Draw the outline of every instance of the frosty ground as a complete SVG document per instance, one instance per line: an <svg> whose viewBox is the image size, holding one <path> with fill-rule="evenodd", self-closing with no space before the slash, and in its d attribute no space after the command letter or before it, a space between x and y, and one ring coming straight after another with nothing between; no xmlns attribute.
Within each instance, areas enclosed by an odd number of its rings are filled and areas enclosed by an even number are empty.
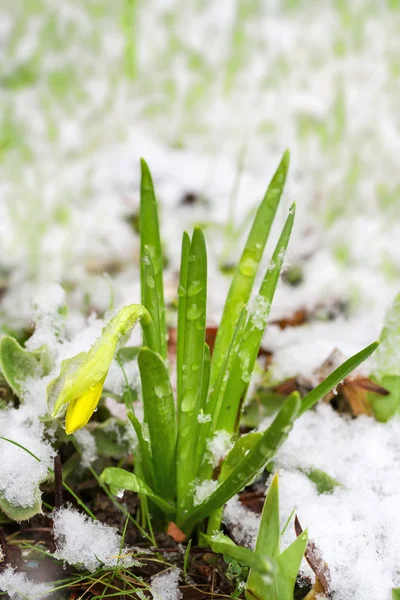
<svg viewBox="0 0 400 600"><path fill-rule="evenodd" d="M288 274L295 266L302 274L296 287L282 280L269 321L289 318L300 308L309 315L305 324L284 329L273 323L267 329L263 345L272 354L271 381L276 383L297 375L310 379L335 348L346 358L379 337L386 311L399 289L400 260L399 246L400 230L397 167L400 140L397 125L400 14L384 2L322 3L317 12L309 3L271 3L240 13L238 4L223 9L211 4L200 10L194 1L178 11L177 4L152 1L138 13L136 74L129 79L124 66L125 40L118 13L97 1L97 17L72 0L59 7L43 1L28 9L23 20L11 1L0 24L2 80L1 110L4 133L1 158L0 249L4 293L1 306L3 331L36 322L36 332L27 345L32 350L48 343L58 357L52 376L26 385L25 406L0 413L0 434L27 446L42 461L33 463L31 457L1 441L0 489L8 501L31 502L52 463L53 450L37 417L46 415L45 388L62 360L90 347L102 329L104 312L139 300L138 238L132 225L138 209L139 157L144 156L151 166L161 206L162 233L169 262L166 279L173 300L177 283L181 231L197 223L205 224L210 258L209 309L210 325L217 325L230 281L225 272L235 261L246 231L247 216L260 199L285 147L291 147L292 164L282 209L277 218L273 242L291 202L297 200L298 216L286 266ZM330 567L334 600L390 599L390 588L400 586L400 527L397 510L400 498L399 444L400 422L397 417L385 425L368 416L347 419L324 405L300 419L274 463L281 473L282 518L284 523L294 508ZM258 518L233 501L226 509L226 521L246 544L254 543ZM72 512L65 515L70 531L88 529L80 538L80 556L89 570L94 567L90 523ZM305 473L318 467L341 483L330 495L320 495ZM120 544L117 532L96 531L99 546L95 556L113 557ZM32 595L32 584L7 571L0 576L0 585L17 599L25 588ZM95 447L88 431L77 437L86 467L96 459ZM69 309L65 338L58 335L57 311L66 299ZM59 558L75 564L75 537L57 550ZM125 384L116 363L110 372L107 390L118 390ZM394 327L390 342L398 375L398 330ZM132 386L139 384L135 363L126 368ZM242 41L238 51L233 52L232 37L237 30ZM361 369L367 375L374 371L374 358ZM155 583L152 596L165 598ZM40 40L47 39L49 52L40 48ZM36 598L50 590L42 583ZM21 64L30 75L21 81ZM57 528L66 527L61 515ZM172 591L177 573L171 572ZM59 91L59 81L69 84Z"/></svg>

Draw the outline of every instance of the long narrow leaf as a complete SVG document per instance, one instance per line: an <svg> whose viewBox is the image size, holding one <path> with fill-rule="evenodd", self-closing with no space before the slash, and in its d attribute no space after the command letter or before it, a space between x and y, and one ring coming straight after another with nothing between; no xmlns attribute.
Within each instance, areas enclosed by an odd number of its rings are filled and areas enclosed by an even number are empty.
<svg viewBox="0 0 400 600"><path fill-rule="evenodd" d="M274 175L255 216L252 227L246 242L245 247L234 275L226 302L215 342L211 373L211 386L214 385L228 349L242 308L246 305L250 297L254 281L265 247L285 184L289 164L290 154L286 151Z"/></svg>
<svg viewBox="0 0 400 600"><path fill-rule="evenodd" d="M206 432L208 432L211 415L206 412L204 413L206 405L209 388L210 366L211 359L209 346L205 343L202 378L201 385L200 410L198 417L199 425L199 432L196 450L196 457L194 465L194 473L197 474L199 469L204 455L206 443Z"/></svg>
<svg viewBox="0 0 400 600"><path fill-rule="evenodd" d="M178 408L180 408L182 391L182 379L183 369L182 369L184 353L184 343L186 316L186 305L187 283L190 248L190 238L186 231L184 232L182 240L181 260L180 269L180 276L178 292L178 315L177 338L177 390Z"/></svg>
<svg viewBox="0 0 400 600"><path fill-rule="evenodd" d="M229 537L220 532L211 536L202 534L201 538L209 545L214 552L219 553L236 560L241 564L254 569L262 575L270 574L273 569L273 561L264 556L264 559L251 550L245 547L236 545Z"/></svg>
<svg viewBox="0 0 400 600"><path fill-rule="evenodd" d="M138 439L139 455L135 457L135 471L138 476L144 479L149 486L153 488L156 484L156 480L152 461L148 442L144 437L141 424L132 412L128 412L127 415L134 429Z"/></svg>
<svg viewBox="0 0 400 600"><path fill-rule="evenodd" d="M280 553L280 527L279 504L279 488L278 475L276 474L271 483L263 509L255 550L256 555L261 559L265 556L270 556L277 559ZM271 583L265 581L258 571L251 569L248 579L247 586L247 595L256 598L267 598L271 588Z"/></svg>
<svg viewBox="0 0 400 600"><path fill-rule="evenodd" d="M271 425L238 465L233 470L208 499L188 512L178 524L184 531L191 531L194 526L212 511L221 507L232 497L240 491L262 471L275 454L278 449L287 437L297 416L300 406L300 398L297 392L288 397Z"/></svg>
<svg viewBox="0 0 400 600"><path fill-rule="evenodd" d="M171 499L175 496L176 476L176 455L177 427L175 411L175 405L169 377L169 373L161 356L146 348L141 348L138 357L138 362L141 378L145 419L149 429L153 465L156 479L157 489L162 496Z"/></svg>
<svg viewBox="0 0 400 600"><path fill-rule="evenodd" d="M149 336L144 331L144 340L146 345L153 350L161 354L162 350L161 345L161 336L159 314L160 316L159 305L159 298L156 287L154 265L147 245L143 250L142 263L143 276L142 293L142 298L143 304L147 309L151 317L154 324L154 329L155 335L154 339L149 339Z"/></svg>
<svg viewBox="0 0 400 600"><path fill-rule="evenodd" d="M306 529L277 559L278 567L277 587L278 593L277 600L292 600L296 581L305 552L308 540L308 533Z"/></svg>
<svg viewBox="0 0 400 600"><path fill-rule="evenodd" d="M174 506L164 500L160 497L144 482L134 474L120 468L114 467L108 467L101 473L100 480L115 489L132 491L136 493L144 495L151 499L165 514L170 515L174 514L175 510Z"/></svg>
<svg viewBox="0 0 400 600"><path fill-rule="evenodd" d="M298 416L300 416L306 411L311 408L323 397L340 383L355 369L371 355L379 345L379 342L374 342L350 358L346 361L332 373L321 383L317 386L302 399L300 412Z"/></svg>
<svg viewBox="0 0 400 600"><path fill-rule="evenodd" d="M148 167L145 161L141 158L141 178L140 227L141 253L141 280L142 304L148 308L145 303L146 299L146 272L145 268L146 254L146 249L150 254L152 261L154 272L154 279L155 289L158 300L158 326L160 350L161 355L166 358L167 352L166 337L165 310L162 269L163 265L162 249L161 245L157 203L152 178Z"/></svg>
<svg viewBox="0 0 400 600"><path fill-rule="evenodd" d="M205 340L207 287L207 257L204 237L202 232L199 228L195 228L191 244L188 269L186 300L186 311L184 333L184 350L182 360L182 395L179 410L179 426L177 468L177 486L178 506L182 511L190 500L190 487L195 477L193 470L196 452L197 438L199 426L198 417L201 406L202 396L202 380Z"/></svg>
<svg viewBox="0 0 400 600"><path fill-rule="evenodd" d="M274 251L271 265L266 274L261 285L256 301L256 306L247 323L241 337L241 342L229 375L222 404L218 416L216 430L223 430L232 433L238 428L239 415L258 354L270 309L275 292L293 225L295 213L295 206L293 205L290 210L281 234Z"/></svg>

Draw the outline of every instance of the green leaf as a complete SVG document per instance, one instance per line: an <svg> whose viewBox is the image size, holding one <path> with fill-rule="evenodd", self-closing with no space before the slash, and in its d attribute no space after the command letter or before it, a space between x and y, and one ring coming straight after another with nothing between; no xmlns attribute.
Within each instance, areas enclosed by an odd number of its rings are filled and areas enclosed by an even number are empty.
<svg viewBox="0 0 400 600"><path fill-rule="evenodd" d="M278 567L278 573L276 576L277 600L293 600L294 588L301 564L306 548L308 540L308 533L306 529L277 559Z"/></svg>
<svg viewBox="0 0 400 600"><path fill-rule="evenodd" d="M374 342L346 361L332 373L321 383L317 386L302 399L300 412L298 416L300 416L306 411L313 407L318 401L345 379L348 375L371 355L379 345L379 342Z"/></svg>
<svg viewBox="0 0 400 600"><path fill-rule="evenodd" d="M175 508L156 494L153 491L147 484L134 474L120 468L114 467L107 467L102 473L100 477L101 481L109 485L114 489L123 490L127 490L145 495L149 498L167 515L173 515L175 512Z"/></svg>
<svg viewBox="0 0 400 600"><path fill-rule="evenodd" d="M136 455L135 466L135 470L139 476L143 477L145 481L150 487L155 488L156 484L156 479L148 441L144 438L142 426L133 412L128 412L127 415L134 429L138 439L139 451Z"/></svg>
<svg viewBox="0 0 400 600"><path fill-rule="evenodd" d="M263 434L259 432L252 432L238 439L224 461L221 471L220 480L224 481L240 463L254 446L261 439Z"/></svg>
<svg viewBox="0 0 400 600"><path fill-rule="evenodd" d="M382 422L386 422L396 414L400 412L400 375L386 375L379 379L372 377L371 379L390 392L389 395L382 396L371 392L367 392L367 399L377 420Z"/></svg>
<svg viewBox="0 0 400 600"><path fill-rule="evenodd" d="M280 553L280 527L279 506L278 475L276 474L269 488L266 500L264 504L255 550L256 555L261 559L265 556L270 556L273 558L278 558ZM271 582L267 582L257 571L252 569L249 574L247 585L247 593L256 598L267 598L271 588Z"/></svg>
<svg viewBox="0 0 400 600"><path fill-rule="evenodd" d="M189 259L191 241L188 233L184 231L182 243L179 286L178 291L178 314L177 337L177 387L178 409L182 401L182 379L183 371L182 367L184 357L185 339L186 307L187 279L188 275Z"/></svg>
<svg viewBox="0 0 400 600"><path fill-rule="evenodd" d="M38 490L35 500L34 504L32 506L24 507L12 504L6 500L4 496L0 492L0 508L8 517L14 521L20 522L25 520L29 520L36 515L42 513L42 506L40 490Z"/></svg>
<svg viewBox="0 0 400 600"><path fill-rule="evenodd" d="M342 485L335 479L330 476L325 472L321 470L317 469L311 469L309 472L305 471L305 474L311 482L312 481L315 485L319 494L329 493L328 494L333 492L335 488Z"/></svg>
<svg viewBox="0 0 400 600"><path fill-rule="evenodd" d="M235 544L230 538L221 532L218 532L213 535L207 535L201 534L201 540L206 542L214 552L219 553L236 560L242 565L252 568L262 575L270 574L273 569L273 561L265 556L261 557L249 549Z"/></svg>
<svg viewBox="0 0 400 600"><path fill-rule="evenodd" d="M146 245L143 250L142 262L143 278L143 283L144 287L142 293L142 300L143 304L147 309L153 321L155 334L154 339L156 343L154 347L151 345L152 341L145 333L144 339L145 344L152 350L161 354L163 351L160 324L159 296L156 288L154 267L148 247Z"/></svg>
<svg viewBox="0 0 400 600"><path fill-rule="evenodd" d="M220 413L225 390L227 385L227 379L226 374L232 372L232 366L235 360L239 347L242 334L246 323L247 311L243 309L236 325L230 345L224 359L224 362L214 386L210 390L208 400L206 404L206 413L212 415L212 421L200 432L204 439L202 448L205 448L205 439L212 437L212 432L216 430L217 426L218 416ZM201 474L202 479L209 479L211 472L210 465L207 463L203 463Z"/></svg>
<svg viewBox="0 0 400 600"><path fill-rule="evenodd" d="M99 456L110 457L119 459L126 456L126 443L124 440L124 436L126 432L126 424L123 420L111 417L101 422L96 421L92 422L90 427L90 431L95 439L97 452ZM68 439L66 435L66 441Z"/></svg>
<svg viewBox="0 0 400 600"><path fill-rule="evenodd" d="M198 416L201 408L202 396L202 378L204 361L206 317L207 283L207 256L205 242L202 231L196 226L192 237L189 258L186 294L186 310L184 330L184 348L182 360L181 400L179 406L179 425L177 467L177 492L179 509L183 510L191 501L190 487L196 475L193 471L199 427Z"/></svg>
<svg viewBox="0 0 400 600"><path fill-rule="evenodd" d="M392 588L392 600L400 600L400 588Z"/></svg>
<svg viewBox="0 0 400 600"><path fill-rule="evenodd" d="M234 275L225 305L222 317L215 342L211 372L211 387L213 387L222 366L232 338L240 313L249 300L254 282L270 231L285 184L289 163L290 154L286 150L255 216L252 227L246 242L245 247Z"/></svg>
<svg viewBox="0 0 400 600"><path fill-rule="evenodd" d="M213 510L217 510L255 478L265 467L268 462L272 459L278 449L287 437L298 414L300 406L300 395L296 392L289 396L270 426L252 448L213 493L210 497L187 513L178 524L185 531L191 531L194 525L210 514Z"/></svg>
<svg viewBox="0 0 400 600"><path fill-rule="evenodd" d="M140 346L126 346L121 348L120 348L117 353L117 357L123 362L121 363L129 362L135 359L137 356L140 350Z"/></svg>
<svg viewBox="0 0 400 600"><path fill-rule="evenodd" d="M246 595L246 600L293 600L294 587L307 544L308 537L307 532L302 533L281 555L280 550L280 536L279 495L279 485L278 474L276 474L271 483L263 509L255 552L261 558L269 555L275 562L277 566L270 580L265 580L254 568L250 571L247 584Z"/></svg>
<svg viewBox="0 0 400 600"><path fill-rule="evenodd" d="M145 161L141 158L141 178L140 225L141 259L141 283L142 303L150 312L157 304L158 317L155 321L159 338L156 346L146 341L150 348L159 347L161 356L166 359L167 353L165 309L163 282L163 260L159 226L158 211L157 202L152 179L150 171ZM152 300L150 307L146 303L153 295L149 289L149 282L145 281L148 275L153 278L154 286L154 291L157 298L157 302ZM147 268L147 252L151 256L152 271L150 274Z"/></svg>
<svg viewBox="0 0 400 600"><path fill-rule="evenodd" d="M274 296L294 221L295 209L294 204L290 210L286 221L272 257L271 267L268 269L260 288L256 301L256 308L250 315L240 339L240 345L229 373L229 375L215 430L224 430L232 433L237 429L239 422L239 414L243 403L258 354L264 332L266 326L271 304Z"/></svg>
<svg viewBox="0 0 400 600"><path fill-rule="evenodd" d="M381 396L371 392L367 394L367 399L370 404L375 416L379 421L386 422L396 414L400 412L400 367L397 350L400 333L400 294L398 294L386 314L383 328L380 335L379 346L374 356L373 367L373 375L372 379L377 383L388 390L390 394L386 396Z"/></svg>
<svg viewBox="0 0 400 600"><path fill-rule="evenodd" d="M170 499L174 498L176 487L176 457L177 425L174 399L169 377L169 373L161 356L146 348L141 348L138 357L138 362L142 385L145 420L149 429L152 459L155 473L157 490L162 496Z"/></svg>
<svg viewBox="0 0 400 600"><path fill-rule="evenodd" d="M200 412L203 416L212 417L208 413L204 411L206 405L209 388L210 370L211 359L209 346L205 344L204 351L203 370L202 374L200 404ZM206 445L206 437L209 430L210 421L201 422L199 421L199 427L198 438L196 448L196 459L194 465L194 473L198 473L200 467L205 453ZM199 414L197 419L199 420Z"/></svg>
<svg viewBox="0 0 400 600"><path fill-rule="evenodd" d="M50 370L50 361L47 348L43 347L32 352L23 349L15 339L9 336L6 336L1 339L0 346L0 361L2 374L10 387L19 398L23 399L23 383L28 377L37 378L46 375Z"/></svg>

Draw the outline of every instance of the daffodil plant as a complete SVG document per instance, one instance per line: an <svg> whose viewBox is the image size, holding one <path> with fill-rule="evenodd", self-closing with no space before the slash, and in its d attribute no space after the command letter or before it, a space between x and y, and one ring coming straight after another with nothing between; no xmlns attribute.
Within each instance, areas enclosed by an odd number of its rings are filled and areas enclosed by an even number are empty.
<svg viewBox="0 0 400 600"><path fill-rule="evenodd" d="M207 257L205 240L201 229L196 227L191 238L185 231L183 235L178 298L176 369L176 386L172 386L167 355L167 337L162 268L163 260L156 198L151 175L146 163L142 161L140 228L141 242L141 305L127 306L111 320L91 350L63 362L60 375L48 386L49 405L54 417L66 408L66 432L72 433L86 424L100 399L105 378L120 339L140 320L144 343L137 356L141 380L145 421L139 422L132 403L128 416L136 432L138 443L134 472L112 467L104 469L101 479L112 491L131 490L148 499L148 507L157 520L174 521L188 536L208 519L208 534L219 529L222 506L250 482L265 468L288 435L296 418L313 406L374 351L376 344L371 345L351 358L302 399L296 392L289 396L266 431L239 437L239 426L241 413L279 278L295 215L295 205L291 207L269 264L253 303L251 299L255 280L286 180L290 154L286 152L261 202L234 275L212 353L206 343ZM223 443L225 453L214 450Z"/></svg>

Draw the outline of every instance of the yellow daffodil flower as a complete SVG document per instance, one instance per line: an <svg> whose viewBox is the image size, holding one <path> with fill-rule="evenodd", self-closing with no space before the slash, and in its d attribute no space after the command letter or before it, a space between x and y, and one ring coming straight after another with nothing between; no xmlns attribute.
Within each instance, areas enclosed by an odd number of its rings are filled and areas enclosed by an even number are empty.
<svg viewBox="0 0 400 600"><path fill-rule="evenodd" d="M153 327L151 318L148 312L142 305L132 304L121 309L115 317L103 328L102 333L88 352L82 352L75 356L62 362L60 375L52 380L47 387L47 402L53 417L57 416L64 405L68 405L66 413L66 434L71 434L86 425L96 408L101 397L104 383L112 360L116 351L119 340L140 320L143 328L152 335Z"/></svg>

